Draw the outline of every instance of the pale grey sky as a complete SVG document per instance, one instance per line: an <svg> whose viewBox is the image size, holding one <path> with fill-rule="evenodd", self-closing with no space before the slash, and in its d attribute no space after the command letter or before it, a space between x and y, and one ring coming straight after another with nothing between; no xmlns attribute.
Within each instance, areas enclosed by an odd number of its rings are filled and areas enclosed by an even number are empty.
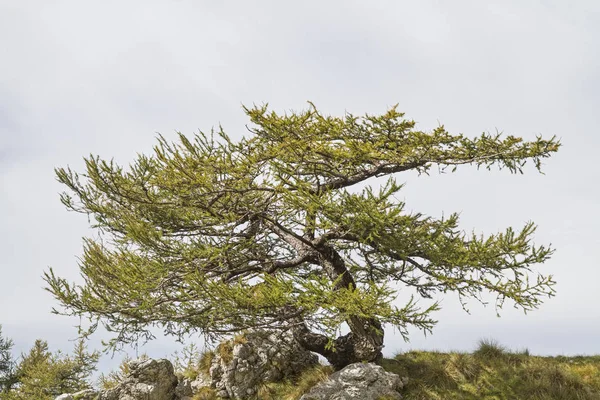
<svg viewBox="0 0 600 400"><path fill-rule="evenodd" d="M221 124L233 138L246 134L241 104L269 102L275 110L304 109L308 99L329 114L382 112L395 103L425 130L444 124L448 130L473 135L496 130L529 138L538 134L561 137L564 147L547 162L544 176L529 168L524 176L464 169L455 174L429 177L397 176L407 183L403 196L410 208L434 215L461 211L463 229L489 233L532 220L539 224L536 243L552 243L557 249L554 258L540 268L556 277L558 294L529 316L507 307L498 319L492 307L473 306L471 315L464 314L454 296L445 297L434 334L425 338L416 330L407 345L390 329L386 341L386 355L410 348L471 350L481 337L493 337L513 349L527 348L538 354L600 354L600 319L598 282L600 278L600 206L600 169L597 164L600 138L596 131L600 101L600 2L594 1L345 1L80 1L0 0L0 322L6 335L13 338L19 351L27 349L36 337L46 338L54 349L69 350L78 321L49 314L55 300L43 290L42 272L50 265L61 275L76 278L82 236L90 234L85 216L67 213L59 201L53 167L69 165L81 171L83 156L93 153L127 164L136 153L151 150L157 132L173 138L175 129L189 134ZM152 356L168 355L176 347L170 339L159 339L147 349ZM105 368L116 362L103 360Z"/></svg>

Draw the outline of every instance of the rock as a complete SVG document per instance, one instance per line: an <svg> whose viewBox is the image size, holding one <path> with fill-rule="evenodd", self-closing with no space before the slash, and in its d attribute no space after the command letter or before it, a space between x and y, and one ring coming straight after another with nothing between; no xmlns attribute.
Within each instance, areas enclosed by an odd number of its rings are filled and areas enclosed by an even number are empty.
<svg viewBox="0 0 600 400"><path fill-rule="evenodd" d="M178 382L177 378L174 373L173 367L170 361L163 359L158 360L148 359L146 360L138 360L132 361L129 365L131 372L123 381L113 388L100 393L97 400L177 400L176 390Z"/></svg>
<svg viewBox="0 0 600 400"><path fill-rule="evenodd" d="M318 357L300 346L289 332L255 330L244 334L229 341L222 342L217 349L211 362L208 376L202 372L194 381L188 378L177 379L171 363L167 360L142 359L129 362L130 371L116 387L100 392L90 392L92 397L83 397L83 392L59 396L59 400L191 400L195 397L206 398L214 396L230 399L248 399L256 395L260 386L268 382L274 382L293 377L307 368L318 364Z"/></svg>
<svg viewBox="0 0 600 400"><path fill-rule="evenodd" d="M221 343L217 349L215 357L212 361L210 369L211 386L216 390L218 396L222 398L246 399L256 394L261 384L267 382L275 382L298 374L305 369L318 363L318 357L300 346L293 336L291 332L269 331L256 330L248 332L230 341Z"/></svg>
<svg viewBox="0 0 600 400"><path fill-rule="evenodd" d="M97 391L90 389L86 389L88 390L83 390L75 393L69 394L63 394L55 398L57 399L54 400L95 400L99 394Z"/></svg>
<svg viewBox="0 0 600 400"><path fill-rule="evenodd" d="M191 380L187 378L182 378L178 383L175 390L176 394L179 399L185 399L190 398L193 396L194 392L192 388L192 380Z"/></svg>
<svg viewBox="0 0 600 400"><path fill-rule="evenodd" d="M202 373L200 373L195 380L190 383L192 391L194 393L198 392L201 388L205 387L209 387L211 386L211 382L210 377L207 376Z"/></svg>
<svg viewBox="0 0 600 400"><path fill-rule="evenodd" d="M407 380L403 380L397 375L392 373L386 372L383 368L372 363L355 363L347 366L341 370L334 373L326 380L316 385L300 398L300 400L376 400L383 398L392 400L402 398L398 391L403 388Z"/></svg>
<svg viewBox="0 0 600 400"><path fill-rule="evenodd" d="M196 379L192 380L188 378L181 378L175 390L178 400L192 400L193 396L199 392L200 392L202 388L209 388L211 384L210 378L200 372Z"/></svg>

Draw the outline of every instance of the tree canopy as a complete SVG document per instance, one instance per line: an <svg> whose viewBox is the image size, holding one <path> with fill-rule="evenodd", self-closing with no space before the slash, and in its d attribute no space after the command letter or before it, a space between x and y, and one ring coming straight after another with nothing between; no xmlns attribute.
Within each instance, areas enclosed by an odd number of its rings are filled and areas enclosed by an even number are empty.
<svg viewBox="0 0 600 400"><path fill-rule="evenodd" d="M549 259L553 248L531 243L536 227L532 222L488 236L472 234L460 229L458 213L439 218L405 210L405 204L395 196L403 187L395 179L402 172L428 173L436 166L442 171L465 165L522 173L527 161L541 171L542 161L561 147L556 137L526 141L519 137L485 133L475 138L447 132L443 125L425 133L394 107L381 115L332 117L321 114L312 104L306 111L277 114L264 105L244 109L251 121L250 134L235 141L221 128L189 138L180 133L175 143L160 137L152 155L140 155L127 168L94 155L85 158L86 170L80 174L67 167L55 170L59 181L69 189L60 197L67 209L89 215L100 236L85 239L80 265L83 283L71 283L48 269L44 276L50 292L60 301L60 313L88 317L94 330L99 323L115 334L111 346L153 336L149 328L160 326L167 334L182 335L198 332L212 338L251 328L292 329L303 346L326 356L337 368L354 361L378 359L383 345L383 325L395 326L406 340L409 325L429 332L436 322L431 313L439 308L437 301L421 308L417 298L435 298L439 293L454 292L464 301L488 291L496 295L498 308L507 300L525 311L537 308L554 290L552 277L533 272L532 267ZM405 304L395 304L397 284L413 287L417 296ZM341 336L340 327L347 326L351 332ZM377 177L388 178L381 185Z"/></svg>
<svg viewBox="0 0 600 400"><path fill-rule="evenodd" d="M5 393L11 390L11 388L17 383L17 377L15 369L16 363L12 354L12 350L14 343L12 339L2 336L2 327L0 324L0 397L1 393Z"/></svg>
<svg viewBox="0 0 600 400"><path fill-rule="evenodd" d="M11 353L13 343L11 339L3 337L0 325L0 400L51 400L62 393L71 393L91 388L89 379L96 367L99 356L98 352L88 352L83 341L78 341L71 356L60 352L50 353L47 342L40 339L36 340L29 352L21 355L17 361Z"/></svg>

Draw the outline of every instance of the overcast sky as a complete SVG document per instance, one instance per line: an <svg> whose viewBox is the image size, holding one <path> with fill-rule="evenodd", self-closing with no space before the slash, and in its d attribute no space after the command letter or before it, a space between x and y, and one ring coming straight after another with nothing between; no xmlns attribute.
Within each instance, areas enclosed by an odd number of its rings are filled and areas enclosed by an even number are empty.
<svg viewBox="0 0 600 400"><path fill-rule="evenodd" d="M395 103L425 131L444 123L449 131L473 136L489 130L530 138L538 134L560 137L564 147L544 165L545 176L528 167L524 176L464 168L455 174L396 177L407 184L403 194L408 208L438 217L458 210L464 230L491 233L532 220L539 224L535 243L555 245L556 255L540 269L555 276L557 295L528 316L507 306L498 319L493 308L473 305L470 316L462 311L454 295L444 298L434 334L425 338L416 330L407 345L391 330L386 331L386 355L412 348L471 350L479 338L493 338L513 349L527 348L535 354L600 354L600 282L600 187L598 116L600 101L600 2L596 1L335 1L46 1L0 0L0 322L6 335L14 339L17 351L26 351L36 337L47 339L52 349L70 350L78 321L49 313L56 302L43 288L42 273L51 265L60 275L76 279L83 236L91 234L86 217L66 212L59 200L60 185L55 180L53 168L67 165L81 171L83 156L93 153L128 165L137 152L148 152L154 144L157 131L172 139L176 130L189 134L221 124L233 138L246 134L241 104L269 102L276 111L305 109L310 99L326 114L382 112ZM170 354L176 346L168 339L160 339L145 349L152 357ZM115 361L104 359L102 366L113 366Z"/></svg>

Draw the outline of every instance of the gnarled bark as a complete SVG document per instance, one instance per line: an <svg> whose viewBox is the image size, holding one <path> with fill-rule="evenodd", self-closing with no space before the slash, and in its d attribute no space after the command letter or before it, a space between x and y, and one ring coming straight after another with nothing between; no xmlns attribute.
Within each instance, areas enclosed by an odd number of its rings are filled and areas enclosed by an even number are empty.
<svg viewBox="0 0 600 400"><path fill-rule="evenodd" d="M379 362L382 357L381 349L383 348L383 332L380 325L375 321L370 321L372 328L379 325L378 329L365 330L365 334L356 334L352 332L337 338L333 343L333 347L328 346L329 339L326 336L316 333L310 331L305 323L300 323L293 328L294 338L306 349L315 352L324 356L333 367L338 370L350 364L357 362Z"/></svg>
<svg viewBox="0 0 600 400"><path fill-rule="evenodd" d="M374 318L368 319L353 315L346 322L350 329L350 333L336 338L332 346L329 346L329 339L325 336L310 331L304 322L298 323L294 329L294 336L303 347L324 356L334 368L339 369L356 362L377 362L382 358L383 338L384 334L380 322ZM332 246L322 245L318 248L318 261L332 281L338 281L336 290L343 288L356 288L355 280L347 269L344 260Z"/></svg>

